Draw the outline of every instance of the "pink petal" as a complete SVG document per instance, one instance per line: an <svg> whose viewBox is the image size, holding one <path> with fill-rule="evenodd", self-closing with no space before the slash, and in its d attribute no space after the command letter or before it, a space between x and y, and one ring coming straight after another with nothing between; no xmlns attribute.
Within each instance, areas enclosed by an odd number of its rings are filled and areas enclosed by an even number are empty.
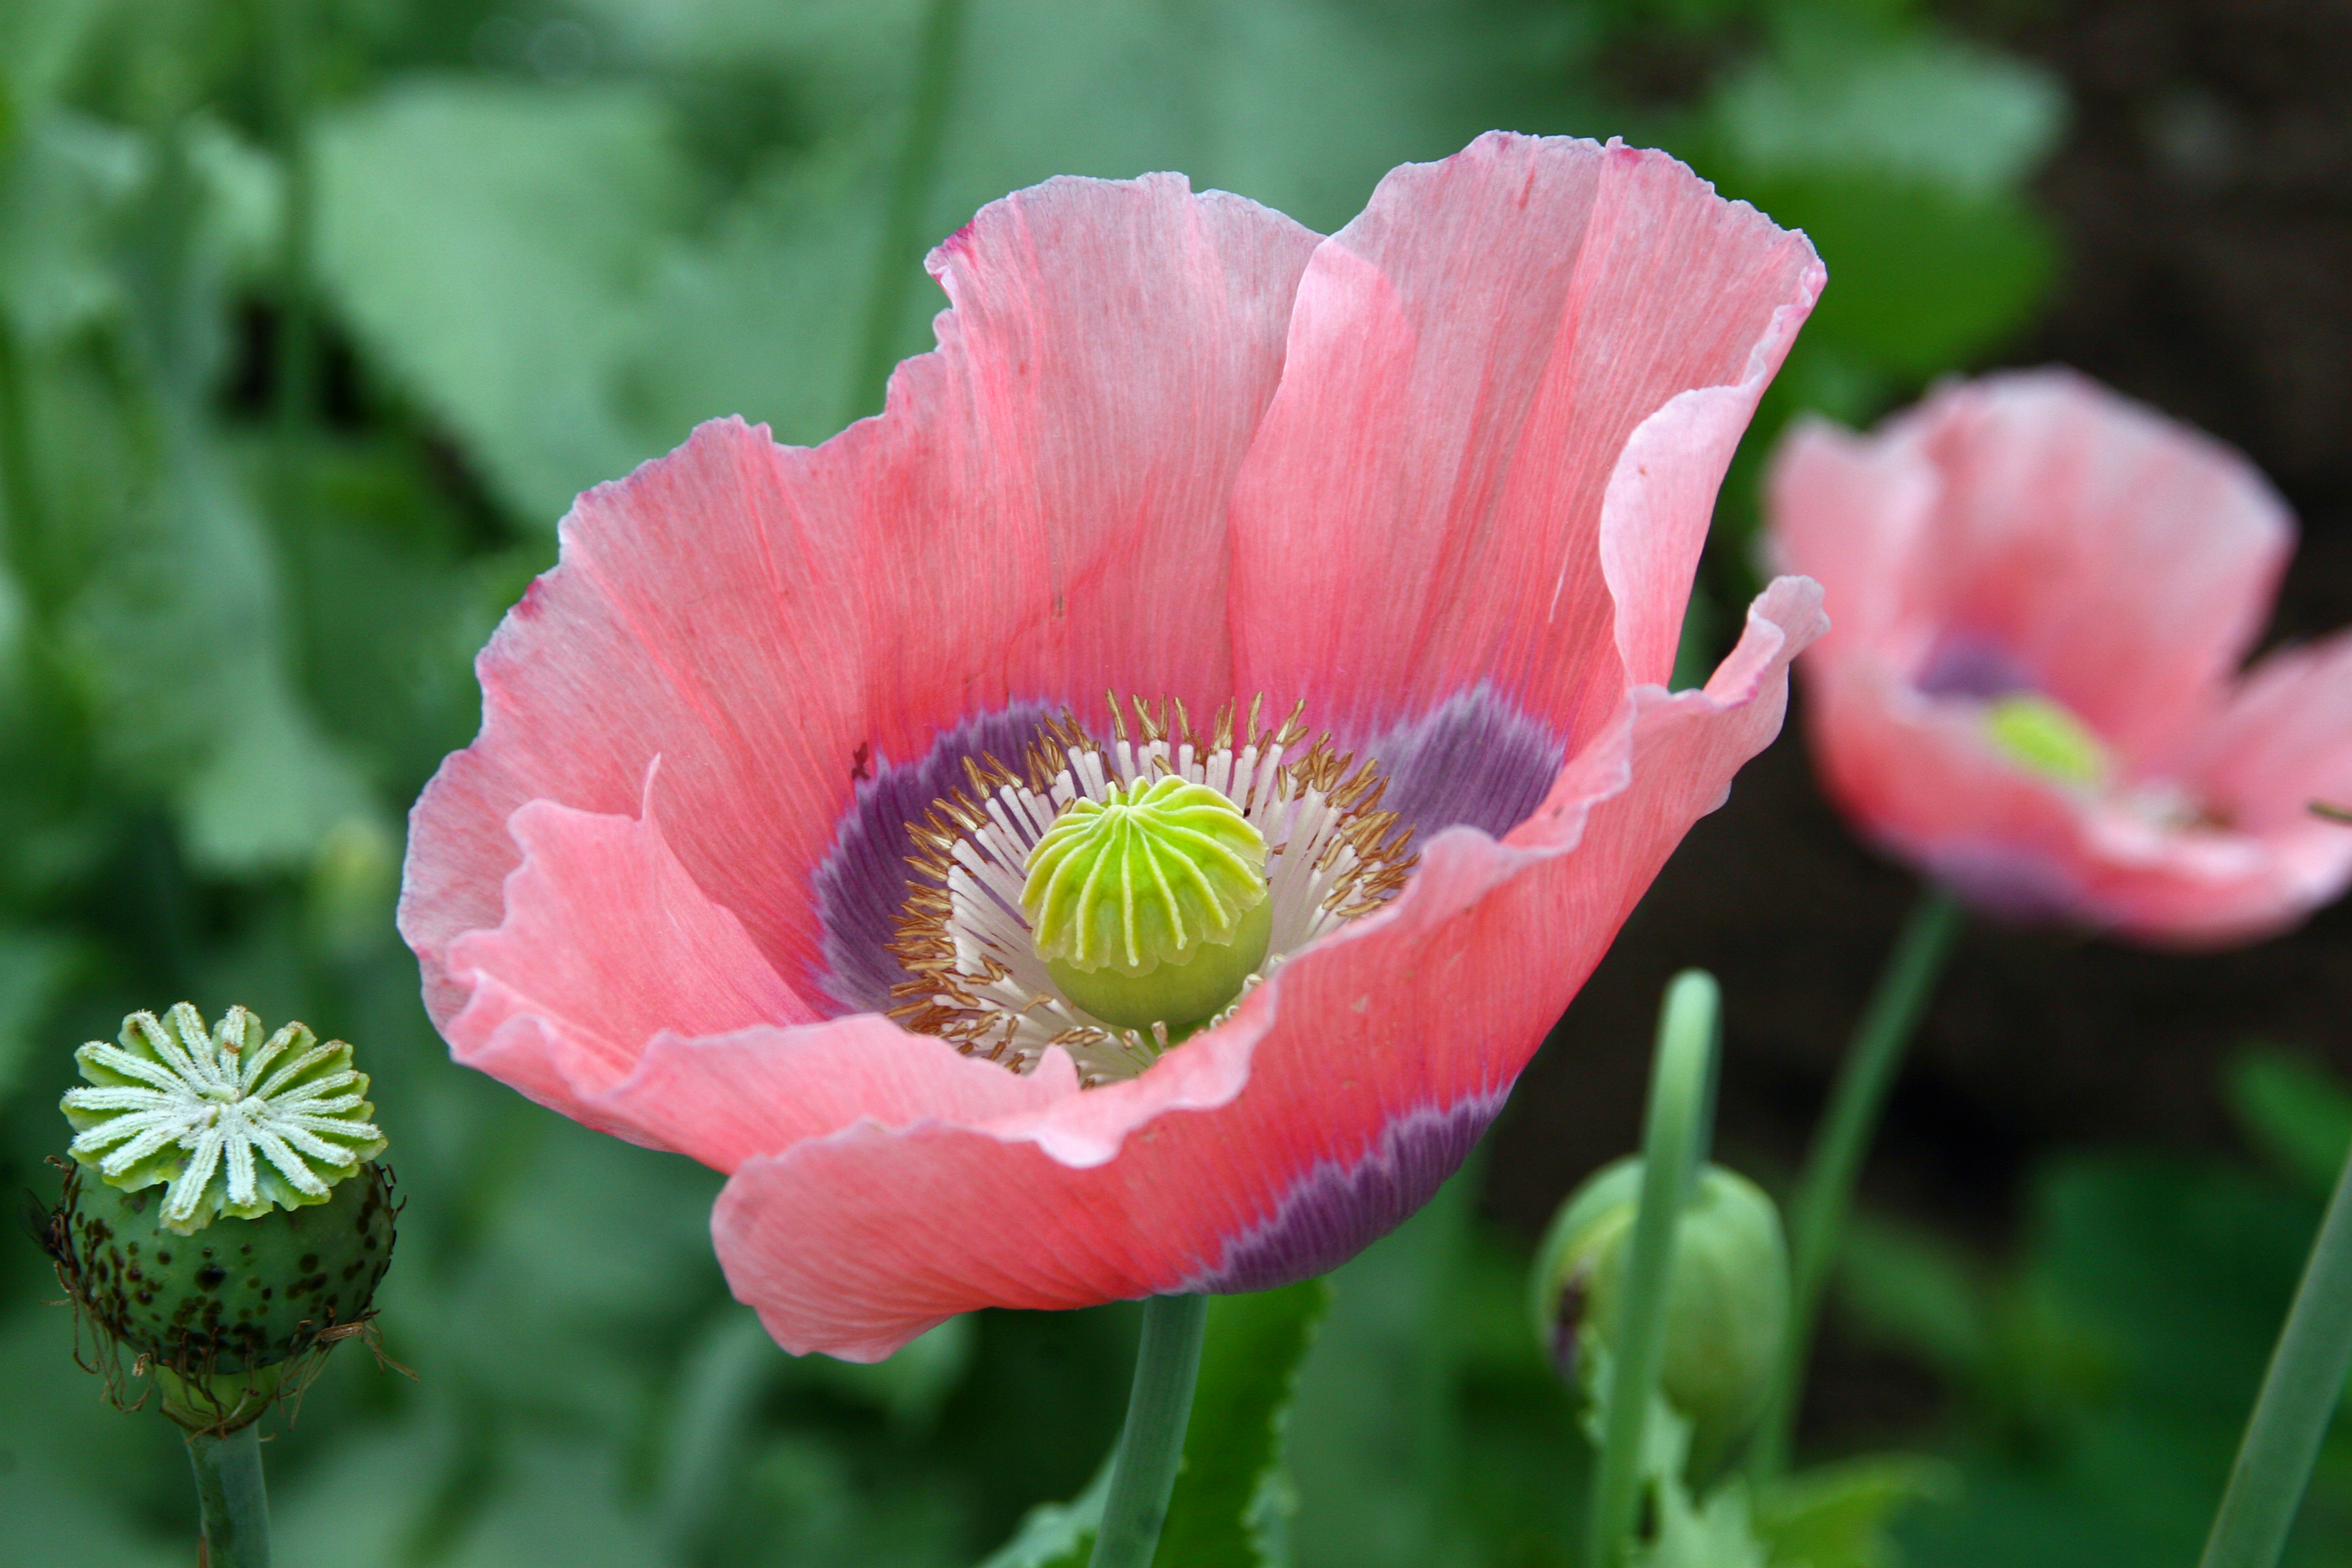
<svg viewBox="0 0 2352 1568"><path fill-rule="evenodd" d="M2341 894L2352 878L2352 826L2326 820L2310 810L2314 802L2352 810L2352 633L2340 633L2317 644L2276 653L2256 665L2220 719L2195 742L2199 756L2187 775L2215 811L2240 831L2260 837L2274 860L2277 885L2271 907L2257 919L2262 929L2280 929Z"/></svg>
<svg viewBox="0 0 2352 1568"><path fill-rule="evenodd" d="M2217 705L2225 680L2258 632L2293 539L2293 521L2265 480L2234 451L2065 371L2002 375L1948 387L1867 442L1848 444L1842 461L1830 454L1840 444L1813 432L1792 445L1771 491L1784 566L1822 574L1841 620L1853 602L1857 637L1905 623L1959 629L1996 643L2140 772L2162 768ZM1935 492L1930 511L1920 513L1922 486ZM1843 657L1833 636L1822 657Z"/></svg>
<svg viewBox="0 0 2352 1568"><path fill-rule="evenodd" d="M444 1026L457 1059L495 1073L544 1105L646 1142L645 1131L587 1114L587 1102L630 1074L648 1041L662 1031L715 1035L758 1023L803 1023L815 1016L776 974L732 914L711 902L685 870L651 819L589 814L539 800L517 810L509 827L525 859L506 880L502 922L460 935L447 949L448 976L469 998Z"/></svg>
<svg viewBox="0 0 2352 1568"><path fill-rule="evenodd" d="M984 1304L1054 1309L1176 1289L1259 1288L1328 1268L1408 1214L1457 1163L1690 821L1722 800L1732 772L1778 731L1789 660L1820 629L1819 592L1811 583L1781 581L1759 602L1741 646L1705 692L1635 691L1565 774L1545 806L1502 842L1466 827L1438 834L1411 884L1390 908L1303 952L1251 996L1233 1021L1174 1051L1138 1081L1066 1097L982 1123L857 1124L741 1163L714 1214L714 1236L731 1284L788 1350L876 1360L944 1317Z"/></svg>
<svg viewBox="0 0 2352 1568"><path fill-rule="evenodd" d="M1313 695L1317 721L1366 734L1486 680L1527 712L1578 742L1607 723L1628 683L1665 679L1717 485L1741 428L1820 289L1823 272L1810 246L1654 152L1492 133L1445 162L1392 171L1360 217L1318 248L1300 284L1283 381L1242 477L1234 505L1233 622L1240 688ZM1609 519L1643 492L1640 529L1613 528Z"/></svg>
<svg viewBox="0 0 2352 1568"><path fill-rule="evenodd" d="M1105 684L1211 703L1230 693L1223 555L1227 493L1280 369L1290 300L1315 237L1282 216L1222 193L1193 196L1178 175L1130 182L1058 180L995 203L931 258L955 308L938 318L940 349L898 368L887 412L814 450L780 448L737 420L705 425L678 452L582 497L562 528L562 560L511 613L479 662L486 714L478 741L446 762L414 812L401 927L425 966L428 1005L445 1024L467 1004L446 954L459 933L498 925L501 881L520 858L508 816L534 798L604 815L634 814L648 763L659 758L668 848L789 985L814 996L824 961L810 879L851 798L854 768L919 754L937 731L1016 696L1092 704Z"/></svg>

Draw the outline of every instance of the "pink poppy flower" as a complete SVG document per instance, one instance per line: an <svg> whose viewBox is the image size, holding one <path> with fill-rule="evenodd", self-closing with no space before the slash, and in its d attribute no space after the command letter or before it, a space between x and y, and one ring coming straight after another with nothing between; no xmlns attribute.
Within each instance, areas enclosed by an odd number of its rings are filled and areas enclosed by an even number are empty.
<svg viewBox="0 0 2352 1568"><path fill-rule="evenodd" d="M2068 372L2049 370L1949 385L1866 438L1816 422L1793 430L1775 457L1767 485L1774 559L1822 582L1838 626L1804 660L1807 731L1826 789L1866 836L1989 911L2072 921L2169 946L2236 942L2284 928L2337 895L2352 877L2352 832L2310 810L2352 798L2352 636L2271 655L2240 675L2293 543L2292 518L2262 477L2235 452Z"/></svg>
<svg viewBox="0 0 2352 1568"><path fill-rule="evenodd" d="M1447 162L1393 171L1359 220L1327 240L1255 204L1159 174L1126 183L1060 178L993 204L929 258L949 297L934 351L897 369L885 413L806 450L728 419L574 506L557 568L536 583L481 657L482 734L446 762L415 809L400 921L455 1055L576 1120L729 1172L712 1228L730 1282L787 1349L874 1360L943 1318L982 1305L1063 1309L1145 1294L1265 1288L1329 1269L1403 1218L1457 1165L1673 846L1780 726L1789 660L1821 627L1814 584L1775 583L1705 690L1665 691L1687 591L1726 462L1823 280L1811 247L1657 153L1492 134ZM1271 931L1255 984L1181 1045L1095 1017L1057 992L1022 930L1021 857L1061 804L1162 770L1229 790L1263 832ZM1155 716L1115 728L1105 691Z"/></svg>

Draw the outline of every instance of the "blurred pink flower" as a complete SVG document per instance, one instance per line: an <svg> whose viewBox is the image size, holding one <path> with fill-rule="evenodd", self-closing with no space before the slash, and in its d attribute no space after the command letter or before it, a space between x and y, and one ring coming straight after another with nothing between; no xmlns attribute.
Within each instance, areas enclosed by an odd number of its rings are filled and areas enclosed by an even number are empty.
<svg viewBox="0 0 2352 1568"><path fill-rule="evenodd" d="M2312 803L2352 805L2352 636L2274 653L2240 675L2294 540L2291 517L2262 477L2236 452L2070 373L2052 370L1949 385L1866 438L1816 422L1799 426L1776 454L1767 485L1774 561L1821 580L1837 626L1803 661L1806 727L1825 787L1866 836L1991 912L2068 920L2151 942L2185 946L2241 942L2289 926L2340 892L2352 876L2352 830L2314 814Z"/></svg>
<svg viewBox="0 0 2352 1568"><path fill-rule="evenodd" d="M736 419L706 424L677 452L582 497L563 526L561 565L535 584L481 656L482 734L443 766L414 812L400 924L422 963L428 1006L457 1056L576 1120L730 1172L713 1232L730 1282L787 1348L870 1360L968 1308L1066 1308L1152 1293L1267 1288L1333 1268L1413 1210L1459 1163L1672 847L1780 724L1788 662L1821 626L1813 584L1775 583L1705 691L1665 692L1685 598L1725 464L1823 279L1811 247L1656 153L1493 134L1445 163L1394 170L1360 218L1333 238L1178 176L1054 181L994 203L929 259L950 299L934 351L898 368L885 411L814 449L781 447ZM1016 763L1066 710L1114 762L1105 689L1210 712L1259 693L1378 767L1420 858L1393 898L1342 925L1316 908L1226 1019L1151 1060L1096 1032L1050 1040L1012 1013L973 1053L896 1021L914 822L993 756Z"/></svg>

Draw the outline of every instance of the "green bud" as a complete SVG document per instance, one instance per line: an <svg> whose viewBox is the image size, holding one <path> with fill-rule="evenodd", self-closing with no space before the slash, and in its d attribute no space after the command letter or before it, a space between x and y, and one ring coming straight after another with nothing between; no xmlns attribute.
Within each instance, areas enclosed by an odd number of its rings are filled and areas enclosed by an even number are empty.
<svg viewBox="0 0 2352 1568"><path fill-rule="evenodd" d="M1165 776L1113 789L1104 802L1080 799L1066 806L1030 852L1022 900L1035 949L1063 994L1096 1016L1128 1028L1197 1024L1230 1003L1265 957L1271 932L1265 839L1231 800L1208 785Z"/></svg>
<svg viewBox="0 0 2352 1568"><path fill-rule="evenodd" d="M1986 731L2002 753L2022 767L2058 782L2086 788L2097 788L2108 776L2110 761L2105 745L2072 711L2047 698L2031 694L2004 697L1990 703L1985 717Z"/></svg>
<svg viewBox="0 0 2352 1568"><path fill-rule="evenodd" d="M163 1021L145 1012L126 1018L118 1047L91 1042L76 1054L88 1087L68 1092L63 1106L77 1131L63 1202L51 1217L47 1240L72 1299L100 1334L110 1374L118 1347L134 1354L133 1374L153 1373L166 1414L192 1430L228 1431L255 1420L275 1396L298 1390L334 1342L365 1331L395 1237L388 1178L373 1159L385 1148L348 1047L294 1023L265 1038L258 1019L235 1006L213 1032L191 1005L182 1003Z"/></svg>
<svg viewBox="0 0 2352 1568"><path fill-rule="evenodd" d="M1759 1420L1790 1310L1789 1264L1780 1217L1770 1197L1737 1173L1711 1164L1704 1167L1677 1229L1659 1393L1692 1425L1691 1473L1702 1478L1717 1469ZM1623 1285L1643 1173L1643 1161L1628 1157L1594 1174L1560 1206L1544 1240L1532 1278L1532 1306L1538 1343L1572 1384L1587 1335L1602 1346Z"/></svg>

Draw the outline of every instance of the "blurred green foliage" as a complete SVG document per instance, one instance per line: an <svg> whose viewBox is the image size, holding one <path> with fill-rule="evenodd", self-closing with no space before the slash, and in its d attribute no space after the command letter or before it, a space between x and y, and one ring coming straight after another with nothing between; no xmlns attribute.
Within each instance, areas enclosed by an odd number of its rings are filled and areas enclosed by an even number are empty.
<svg viewBox="0 0 2352 1568"><path fill-rule="evenodd" d="M1778 384L1728 491L1696 634L1746 593L1753 453L1800 408L1858 419L1997 348L2029 321L2052 265L2051 242L2021 194L2063 124L2063 95L2044 74L1966 40L1907 0L0 0L0 1177L46 1195L71 1046L180 999L242 1004L357 1043L409 1202L383 1301L386 1351L414 1381L346 1349L270 1453L282 1557L306 1568L972 1563L1041 1505L1083 1497L1118 1420L1134 1313L986 1314L950 1324L877 1368L792 1361L725 1297L705 1233L717 1178L572 1126L449 1065L391 927L402 811L478 714L468 660L554 546L553 525L577 490L667 449L724 413L813 442L879 405L887 367L929 344L924 251L986 200L1059 172L1124 175L1160 167L1258 198L1325 229L1396 162L1443 156L1490 124L1667 145L1729 193L1811 232L1833 284ZM2312 1200L2236 1171L2110 1162L2053 1173L2025 1262L1987 1278L1927 1237L1856 1245L1850 1298L1860 1316L1965 1389L1963 1502L1917 1516L1919 1563L2088 1563L2067 1541L2147 1542L2095 1561L2183 1559L2307 1233ZM1523 1326L1523 1255L1472 1220L1475 1173L1341 1272L1319 1330L1320 1289L1220 1306L1203 1391L1198 1560L1305 1568L1564 1565L1586 1459L1566 1401ZM0 1566L185 1562L191 1532L184 1472L171 1428L100 1405L37 1253L0 1259ZM2267 1146L2319 1158L2311 1129L2276 1118ZM2352 1479L2331 1448L2320 1507L2342 1512ZM1031 1545L1084 1510L1033 1518Z"/></svg>

